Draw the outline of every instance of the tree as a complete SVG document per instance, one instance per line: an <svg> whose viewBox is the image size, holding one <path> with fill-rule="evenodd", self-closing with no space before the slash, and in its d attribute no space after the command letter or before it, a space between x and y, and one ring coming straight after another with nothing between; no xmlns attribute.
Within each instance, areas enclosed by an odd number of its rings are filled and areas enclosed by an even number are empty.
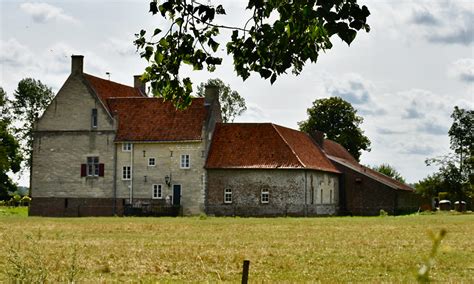
<svg viewBox="0 0 474 284"><path fill-rule="evenodd" d="M363 118L357 115L357 110L354 109L350 103L338 97L331 97L322 99L315 100L312 107L307 109L308 119L298 123L300 130L309 133L318 130L325 133L325 138L333 140L344 146L355 159L359 160L362 150L370 151L370 140L363 133L359 126L363 122Z"/></svg>
<svg viewBox="0 0 474 284"><path fill-rule="evenodd" d="M437 196L439 192L443 191L443 181L442 177L439 173L435 173L435 174L430 175L425 178L417 183L415 185L416 192L425 198L431 198Z"/></svg>
<svg viewBox="0 0 474 284"><path fill-rule="evenodd" d="M15 173L19 171L22 158L19 151L19 145L14 136L10 132L9 125L10 127L10 119L8 113L8 100L3 88L0 87L0 112L1 116L0 125L0 140L1 144L0 149L0 200L9 200L9 194L14 192L18 189L8 175L9 171Z"/></svg>
<svg viewBox="0 0 474 284"><path fill-rule="evenodd" d="M425 161L427 165L435 164L440 166L438 174L442 181L443 190L449 193L451 198L458 200L465 200L474 197L474 158L473 154L474 142L474 111L470 110L461 109L455 105L452 115L453 122L448 134L450 138L450 148L455 152L450 154L439 157L428 159Z"/></svg>
<svg viewBox="0 0 474 284"><path fill-rule="evenodd" d="M34 124L50 103L54 96L51 88L34 79L27 78L20 81L14 95L14 99L12 103L12 109L16 119L20 124L21 126L14 128L17 139L21 142L22 151L26 162L26 167L30 167L31 163L31 155L32 149Z"/></svg>
<svg viewBox="0 0 474 284"><path fill-rule="evenodd" d="M401 175L395 168L388 164L381 164L380 166L376 166L372 167L372 169L385 175L393 178L403 183L406 183L405 179L401 176Z"/></svg>
<svg viewBox="0 0 474 284"><path fill-rule="evenodd" d="M247 109L244 98L240 96L238 92L231 89L229 85L225 85L223 81L219 79L209 79L206 83L202 83L198 86L197 91L197 96L202 98L205 94L205 90L206 86L212 86L218 88L219 96L219 102L221 106L222 118L223 122L233 122L235 118L243 113Z"/></svg>
<svg viewBox="0 0 474 284"><path fill-rule="evenodd" d="M252 15L242 27L230 27L215 22L215 17L225 15L226 11L222 5L203 4L192 0L151 0L149 11L154 15L161 15L169 25L155 29L151 36L146 36L146 31L142 30L137 34L134 42L142 57L148 61L149 65L142 76L142 80L151 84L153 94L174 102L177 107L187 107L191 102L192 83L189 77L180 79L179 75L181 64L188 64L195 70L202 70L206 64L208 71L213 72L223 59L217 55L220 44L217 37L222 29L232 31L231 39L226 43L227 53L233 56L233 62L236 73L245 81L253 71L273 83L281 75L291 68L293 73L299 74L307 61L316 62L320 52L332 48L331 36L336 35L349 45L355 38L358 31L363 30L368 32L370 28L366 21L370 13L366 6L359 6L356 0L327 0L323 1L311 0L249 0L246 9L251 11Z"/></svg>

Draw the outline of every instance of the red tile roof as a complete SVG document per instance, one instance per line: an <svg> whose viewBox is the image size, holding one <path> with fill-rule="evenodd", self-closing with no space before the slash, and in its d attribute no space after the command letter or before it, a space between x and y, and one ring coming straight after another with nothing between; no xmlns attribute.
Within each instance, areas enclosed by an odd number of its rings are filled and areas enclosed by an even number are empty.
<svg viewBox="0 0 474 284"><path fill-rule="evenodd" d="M109 108L112 114L118 116L118 127L116 137L116 141L180 141L201 140L202 132L208 111L204 104L204 98L195 98L190 107L185 110L178 110L173 106L171 102L165 102L161 99L157 98L135 98L110 98L107 100Z"/></svg>
<svg viewBox="0 0 474 284"><path fill-rule="evenodd" d="M324 152L328 155L334 156L345 160L352 163L359 164L358 162L343 146L336 142L328 139L324 139L322 145Z"/></svg>
<svg viewBox="0 0 474 284"><path fill-rule="evenodd" d="M402 190L413 191L413 188L405 184L394 179L369 168L359 164L359 163L343 146L336 142L328 139L324 139L323 144L323 149L326 154L331 161L338 163L360 173L380 182L385 184L395 189Z"/></svg>
<svg viewBox="0 0 474 284"><path fill-rule="evenodd" d="M107 100L108 98L117 97L145 97L138 88L135 88L100 78L84 73L83 75L86 80L98 96L101 101L106 107Z"/></svg>
<svg viewBox="0 0 474 284"><path fill-rule="evenodd" d="M324 155L317 145L313 143L311 139L307 134L291 129L269 123L235 123L227 124L219 123L216 126L210 150L206 164L206 168L245 168L276 169L283 168L312 169L325 171L339 173L335 167Z"/></svg>

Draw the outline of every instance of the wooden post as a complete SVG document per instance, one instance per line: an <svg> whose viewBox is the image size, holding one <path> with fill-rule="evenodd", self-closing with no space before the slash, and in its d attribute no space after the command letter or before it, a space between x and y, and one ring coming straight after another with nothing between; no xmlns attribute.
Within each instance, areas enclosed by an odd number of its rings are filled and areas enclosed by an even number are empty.
<svg viewBox="0 0 474 284"><path fill-rule="evenodd" d="M243 284L247 284L248 282L248 277L250 261L248 260L244 260L243 264L242 281L241 283Z"/></svg>

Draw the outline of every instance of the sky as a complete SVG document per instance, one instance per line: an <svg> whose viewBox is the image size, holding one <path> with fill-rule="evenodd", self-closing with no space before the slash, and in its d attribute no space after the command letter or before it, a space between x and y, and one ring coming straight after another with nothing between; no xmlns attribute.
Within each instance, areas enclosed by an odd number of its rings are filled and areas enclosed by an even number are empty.
<svg viewBox="0 0 474 284"><path fill-rule="evenodd" d="M190 76L195 85L213 78L220 78L245 98L248 110L234 122L271 122L298 130L298 122L308 119L306 111L316 99L338 96L350 102L364 119L361 128L372 142L371 151L362 153L361 163L372 166L388 163L397 169L409 183L417 182L438 169L433 166L429 167L424 164L425 159L450 153L447 131L453 122L450 117L454 106L470 109L474 107L474 1L418 1L358 0L359 4L368 6L371 14L367 20L372 30L368 33L360 31L350 47L336 37L331 38L335 47L320 55L317 64L308 63L298 77L290 74L279 77L273 85L256 74L244 81L234 73L231 57L227 56L223 48L219 52L225 59L215 72L183 70L183 76ZM133 75L141 74L148 63L141 58L133 45L134 35L142 29L152 32L156 27L166 27L160 16L153 16L148 12L149 0L18 1L0 0L0 85L11 97L20 79L29 77L37 79L50 86L57 92L70 73L70 55L75 54L84 55L84 68L86 73L106 78L109 71L111 80L133 86ZM236 0L208 1L223 5L228 15L216 17L216 23L241 26L250 15L245 11L246 1ZM28 174L14 177L20 185L28 185ZM230 39L230 33L222 32L219 38L223 41Z"/></svg>

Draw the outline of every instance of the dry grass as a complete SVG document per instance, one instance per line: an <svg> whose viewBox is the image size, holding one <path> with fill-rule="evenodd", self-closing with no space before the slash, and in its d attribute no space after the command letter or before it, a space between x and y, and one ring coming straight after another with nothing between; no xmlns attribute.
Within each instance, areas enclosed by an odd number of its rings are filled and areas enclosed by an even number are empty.
<svg viewBox="0 0 474 284"><path fill-rule="evenodd" d="M296 282L310 281L335 282L413 282L418 268L430 251L431 243L427 230L437 231L444 227L448 233L441 246L436 265L430 275L439 282L474 282L474 215L450 215L444 214L395 217L282 218L269 219L261 218L172 218L29 218L14 216L0 217L0 239L4 248L0 251L0 282L17 279L29 282L46 278L49 282L74 280L81 282L115 281L174 282L240 281L241 266L244 259L251 260L249 280L261 282L285 281ZM16 261L24 264L15 266Z"/></svg>

